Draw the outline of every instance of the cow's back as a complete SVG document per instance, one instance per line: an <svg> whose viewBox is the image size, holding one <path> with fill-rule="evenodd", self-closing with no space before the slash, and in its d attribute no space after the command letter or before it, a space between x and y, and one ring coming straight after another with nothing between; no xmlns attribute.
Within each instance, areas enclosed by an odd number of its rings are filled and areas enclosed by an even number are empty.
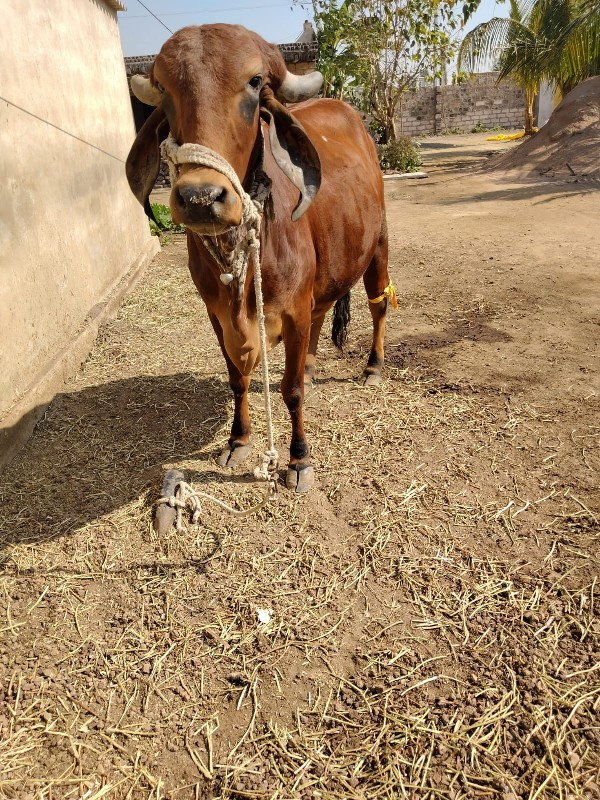
<svg viewBox="0 0 600 800"><path fill-rule="evenodd" d="M306 130L321 157L324 181L338 180L340 170L360 170L351 176L356 183L363 185L363 180L378 188L383 186L376 148L373 140L367 132L358 112L347 104L337 100L321 98L294 105L288 108Z"/></svg>

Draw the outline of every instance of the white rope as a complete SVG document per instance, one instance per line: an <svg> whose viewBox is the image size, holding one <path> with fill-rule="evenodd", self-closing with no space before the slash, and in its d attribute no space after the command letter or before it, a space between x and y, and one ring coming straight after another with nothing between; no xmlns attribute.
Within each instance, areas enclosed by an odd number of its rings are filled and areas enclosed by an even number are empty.
<svg viewBox="0 0 600 800"><path fill-rule="evenodd" d="M229 180L242 202L243 212L241 225L246 226L246 234L242 239L236 251L231 268L232 275L238 282L238 289L241 295L245 285L248 264L251 257L254 268L254 278L262 371L263 395L266 422L267 448L261 458L261 462L254 472L254 476L258 479L269 481L270 485L263 503L245 512L237 512L227 505L205 493L183 490L184 497L180 498L173 507L179 508L178 502L193 503L192 494L213 500L231 513L244 515L260 508L266 502L271 488L276 489L276 472L278 465L278 452L275 447L270 392L265 320L262 287L260 243L260 232L262 216L262 208L244 189L234 169L222 156L211 149L195 143L186 143L180 146L170 134L161 146L162 154L169 167L171 186L175 185L181 164L192 163L212 169L221 173ZM190 504L193 514L200 509L193 510Z"/></svg>
<svg viewBox="0 0 600 800"><path fill-rule="evenodd" d="M183 521L183 512L187 510L191 515L192 524L197 524L200 520L202 507L201 497L215 503L229 513L237 517L244 517L254 513L264 507L268 502L271 492L271 484L267 486L262 501L247 509L241 510L234 508L210 494L196 489L183 480L176 485L173 496L162 497L157 501L157 505L167 505L175 510L176 514L175 523L178 532L183 532L185 528Z"/></svg>

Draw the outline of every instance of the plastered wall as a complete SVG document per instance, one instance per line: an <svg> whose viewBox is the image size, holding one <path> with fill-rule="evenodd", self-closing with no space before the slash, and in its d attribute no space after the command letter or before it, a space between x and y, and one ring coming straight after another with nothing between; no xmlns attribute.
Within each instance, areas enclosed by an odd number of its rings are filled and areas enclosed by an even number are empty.
<svg viewBox="0 0 600 800"><path fill-rule="evenodd" d="M135 134L115 12L100 0L3 0L3 26L0 53L0 156L0 430L0 466L8 460L46 404L87 354L104 309L110 308L158 248L142 210L131 193L125 177L124 162Z"/></svg>

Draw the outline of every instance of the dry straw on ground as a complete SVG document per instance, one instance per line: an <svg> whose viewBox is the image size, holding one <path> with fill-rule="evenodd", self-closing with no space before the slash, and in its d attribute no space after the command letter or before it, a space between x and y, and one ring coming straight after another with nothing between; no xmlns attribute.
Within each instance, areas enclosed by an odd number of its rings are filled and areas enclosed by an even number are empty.
<svg viewBox="0 0 600 800"><path fill-rule="evenodd" d="M103 335L68 393L58 398L25 451L3 476L1 514L3 571L0 586L0 799L207 798L335 799L460 798L592 798L600 796L600 660L597 569L598 521L585 498L598 466L598 435L587 401L581 413L588 422L569 432L557 412L485 387L446 384L441 376L401 365L401 322L391 319L388 375L379 390L364 389L357 380L369 343L368 313L360 290L354 293L351 350L343 359L324 343L316 386L307 397L307 421L319 483L307 498L282 491L255 519L233 520L207 505L202 525L158 538L151 528L151 510L166 466L183 467L193 482L242 507L257 500L261 492L242 467L233 475L215 465L213 456L226 436L231 403L218 348L185 272L181 242L167 249ZM275 419L283 453L290 427L280 397L275 398ZM253 384L251 402L257 442L262 436L260 385ZM282 355L274 354L273 383L281 377ZM258 609L271 610L270 622L259 624Z"/></svg>

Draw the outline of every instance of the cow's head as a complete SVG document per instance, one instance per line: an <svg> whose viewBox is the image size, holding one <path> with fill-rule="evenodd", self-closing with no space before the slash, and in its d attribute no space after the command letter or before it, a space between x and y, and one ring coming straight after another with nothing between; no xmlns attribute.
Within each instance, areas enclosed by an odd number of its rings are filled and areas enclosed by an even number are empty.
<svg viewBox="0 0 600 800"><path fill-rule="evenodd" d="M316 95L323 81L319 72L299 77L288 73L279 49L243 27L217 24L181 29L164 44L151 69L149 78L135 76L131 81L132 91L141 101L157 107L139 132L127 159L127 176L132 190L142 204L146 204L160 165L159 145L170 131L179 144L197 143L215 150L231 164L243 185L247 184L260 152L259 115L269 121L271 145L277 164L300 191L301 198L292 218L297 219L311 203L320 183L320 165L317 152L304 130L280 101L297 102ZM170 203L173 220L201 234L217 235L241 223L242 202L228 179L219 172L193 164L183 164L171 192Z"/></svg>

